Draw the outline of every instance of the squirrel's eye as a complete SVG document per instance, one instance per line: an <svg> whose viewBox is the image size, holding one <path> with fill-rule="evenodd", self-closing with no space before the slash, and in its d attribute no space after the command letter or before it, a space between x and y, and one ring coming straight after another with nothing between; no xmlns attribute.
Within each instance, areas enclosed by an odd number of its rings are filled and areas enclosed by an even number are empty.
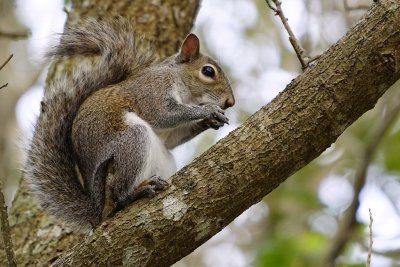
<svg viewBox="0 0 400 267"><path fill-rule="evenodd" d="M201 71L204 76L212 78L215 77L215 72L214 68L208 65L206 65L202 67Z"/></svg>

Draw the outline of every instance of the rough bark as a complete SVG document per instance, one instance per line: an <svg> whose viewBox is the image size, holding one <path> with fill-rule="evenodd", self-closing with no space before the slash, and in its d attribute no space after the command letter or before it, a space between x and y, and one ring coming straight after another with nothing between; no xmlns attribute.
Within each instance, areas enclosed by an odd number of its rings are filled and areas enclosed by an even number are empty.
<svg viewBox="0 0 400 267"><path fill-rule="evenodd" d="M297 170L304 166L331 145L344 130L365 112L373 107L382 94L400 77L400 6L398 0L382 0L342 39L325 53L316 65L291 82L280 95L250 118L240 127L174 176L173 186L153 199L144 199L135 203L104 224L90 237L65 255L62 260L66 264L73 266L95 265L100 266L110 265L143 266L168 266L191 252L219 231L250 206L259 201Z"/></svg>
<svg viewBox="0 0 400 267"><path fill-rule="evenodd" d="M107 221L81 244L66 253L62 260L67 266L113 266L117 265L138 266L168 266L188 254L219 231L241 213L277 187L282 182L325 150L352 123L365 112L373 107L379 98L400 76L400 5L398 0L380 0L373 8L348 34L322 56L316 65L291 82L280 95L246 121L243 125L175 175L172 187L153 198L140 200ZM43 228L42 222L49 223L48 219L42 221L36 217L45 216L43 212L36 207L19 214L14 218L34 217L34 227L28 226L31 235L25 235L27 257L38 257L33 247L40 247L40 237L44 230L56 232L51 235L51 242L43 238L47 246L38 250L40 254L46 254L41 263L51 255L55 256L79 239L74 235L58 234L56 226ZM22 256L24 245L19 240L17 254ZM24 265L33 264L32 260L18 258ZM13 228L18 232L23 230L17 222ZM29 198L25 204L33 205Z"/></svg>

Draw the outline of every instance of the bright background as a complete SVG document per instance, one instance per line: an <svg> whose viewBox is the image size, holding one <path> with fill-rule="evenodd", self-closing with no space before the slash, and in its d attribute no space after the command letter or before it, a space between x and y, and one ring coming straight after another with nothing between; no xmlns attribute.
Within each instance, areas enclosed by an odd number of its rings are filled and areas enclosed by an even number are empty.
<svg viewBox="0 0 400 267"><path fill-rule="evenodd" d="M193 266L225 267L264 266L319 266L336 233L340 220L353 197L353 184L363 151L370 142L372 134L388 108L398 104L393 99L400 86L398 82L378 104L375 109L367 113L345 132L329 149L260 202L245 212L230 225L193 253L175 265L176 267ZM218 131L210 130L173 151L180 168L238 126L249 116L272 100L291 80L301 73L300 66L281 23L268 8L263 0L204 0L197 19L194 30L202 38L202 49L218 59L231 77L236 97L236 106L227 113L232 122ZM0 64L12 53L15 57L0 73L0 85L9 82L9 86L0 92L0 177L6 187L6 198L9 204L18 183L20 163L24 159L19 147L26 145L26 138L32 134L32 126L38 114L47 68L43 55L49 45L55 42L54 33L62 32L66 17L62 10L64 1L60 0L0 1L0 31L31 31L31 37L27 40L11 40L0 37ZM400 186L399 182L400 166L400 119L392 125L378 148L368 170L367 182L359 197L360 205L357 214L358 225L345 251L338 260L340 266L364 266L368 247L369 207L372 211L374 220L373 225L374 250L371 266L400 266ZM345 9L344 1L283 0L283 9L294 32L310 55L320 54L344 35L366 10L362 9L350 11ZM373 1L349 0L349 6L370 5Z"/></svg>

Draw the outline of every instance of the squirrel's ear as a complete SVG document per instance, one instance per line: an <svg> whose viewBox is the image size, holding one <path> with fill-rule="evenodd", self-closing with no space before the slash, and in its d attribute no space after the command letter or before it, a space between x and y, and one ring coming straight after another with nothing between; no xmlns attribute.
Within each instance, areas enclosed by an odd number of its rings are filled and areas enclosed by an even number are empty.
<svg viewBox="0 0 400 267"><path fill-rule="evenodd" d="M181 46L180 52L176 58L176 62L179 63L186 63L197 58L199 55L200 44L198 38L195 34L191 33L185 38Z"/></svg>

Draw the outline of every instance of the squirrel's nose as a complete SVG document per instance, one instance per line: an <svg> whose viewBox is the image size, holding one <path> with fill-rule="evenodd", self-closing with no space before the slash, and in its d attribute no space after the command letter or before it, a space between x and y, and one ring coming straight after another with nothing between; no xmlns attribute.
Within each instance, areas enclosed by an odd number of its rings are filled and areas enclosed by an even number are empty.
<svg viewBox="0 0 400 267"><path fill-rule="evenodd" d="M224 107L224 109L226 109L230 107L234 106L235 102L234 98L232 97L228 98L225 102Z"/></svg>

